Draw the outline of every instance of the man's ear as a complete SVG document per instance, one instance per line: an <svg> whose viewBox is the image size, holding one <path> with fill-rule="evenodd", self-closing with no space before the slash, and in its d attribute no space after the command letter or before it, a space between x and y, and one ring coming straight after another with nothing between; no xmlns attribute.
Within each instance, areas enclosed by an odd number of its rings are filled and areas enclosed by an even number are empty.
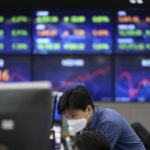
<svg viewBox="0 0 150 150"><path fill-rule="evenodd" d="M86 109L88 112L92 112L93 110L92 106L91 105L87 105Z"/></svg>

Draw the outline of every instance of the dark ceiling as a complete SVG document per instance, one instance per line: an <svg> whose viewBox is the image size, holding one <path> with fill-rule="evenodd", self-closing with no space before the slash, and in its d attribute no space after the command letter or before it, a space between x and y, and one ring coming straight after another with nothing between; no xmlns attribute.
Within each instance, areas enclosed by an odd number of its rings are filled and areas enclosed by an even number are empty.
<svg viewBox="0 0 150 150"><path fill-rule="evenodd" d="M39 8L93 8L91 7L96 8L129 8L133 7L132 8L138 7L145 8L150 8L149 0L143 0L144 2L145 3L141 5L137 4L130 4L129 0L1 0L0 4L0 8L2 9L9 8L9 9L14 8L24 8L28 9Z"/></svg>

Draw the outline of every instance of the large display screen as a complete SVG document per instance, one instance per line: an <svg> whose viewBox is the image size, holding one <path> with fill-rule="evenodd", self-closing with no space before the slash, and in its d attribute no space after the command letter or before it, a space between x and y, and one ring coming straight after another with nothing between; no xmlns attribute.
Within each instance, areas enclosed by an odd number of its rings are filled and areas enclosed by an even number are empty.
<svg viewBox="0 0 150 150"><path fill-rule="evenodd" d="M0 56L0 83L13 82L24 82L29 81L31 80L30 67L31 66L29 57L27 56L6 56L4 57Z"/></svg>
<svg viewBox="0 0 150 150"><path fill-rule="evenodd" d="M133 9L134 10L120 10L117 12L116 29L116 53L146 53L150 53L150 11Z"/></svg>
<svg viewBox="0 0 150 150"><path fill-rule="evenodd" d="M131 101L137 101L141 102L150 101L150 55L149 57L135 56L129 57L131 56L118 56L116 59L116 73L115 71L116 76L115 81L116 81L115 86L115 97L116 101L126 102Z"/></svg>
<svg viewBox="0 0 150 150"><path fill-rule="evenodd" d="M63 92L72 87L74 87L78 85L82 85L86 87L89 91L92 96L93 100L109 101L112 100L112 65L111 67L112 61L110 56L94 56L90 55L92 56L73 56L75 57L69 56L35 56L34 63L34 80L38 81L41 80L49 80L51 81L53 86L53 90Z"/></svg>
<svg viewBox="0 0 150 150"><path fill-rule="evenodd" d="M97 53L102 54L100 53L111 54L112 52L112 15L111 11L105 10L91 10L93 9L87 10L65 10L56 10L58 9L54 10L50 9L52 10L37 11L35 12L34 17L34 52L35 54L39 54L56 53L54 54L63 53L83 53L81 54L90 53Z"/></svg>
<svg viewBox="0 0 150 150"><path fill-rule="evenodd" d="M32 29L31 24L31 15L28 13L18 12L14 11L16 12L0 12L0 54L29 54L31 51L31 38L32 34L31 29Z"/></svg>

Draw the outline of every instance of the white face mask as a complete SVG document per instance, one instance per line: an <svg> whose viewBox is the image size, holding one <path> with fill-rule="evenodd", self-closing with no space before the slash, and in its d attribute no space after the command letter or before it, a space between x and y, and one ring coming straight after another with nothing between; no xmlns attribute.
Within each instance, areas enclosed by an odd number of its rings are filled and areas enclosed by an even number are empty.
<svg viewBox="0 0 150 150"><path fill-rule="evenodd" d="M69 126L68 130L70 135L73 136L77 135L76 134L76 131L71 127Z"/></svg>
<svg viewBox="0 0 150 150"><path fill-rule="evenodd" d="M84 129L85 128L86 128L87 123L87 119L83 117L84 118L78 119L67 120L67 122L69 126L69 127L73 128L76 132L78 132Z"/></svg>

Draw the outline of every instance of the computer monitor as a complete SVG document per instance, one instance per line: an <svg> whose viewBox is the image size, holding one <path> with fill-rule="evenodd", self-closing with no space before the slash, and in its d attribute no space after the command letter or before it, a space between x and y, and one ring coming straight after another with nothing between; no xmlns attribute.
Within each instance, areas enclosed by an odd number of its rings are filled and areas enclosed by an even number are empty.
<svg viewBox="0 0 150 150"><path fill-rule="evenodd" d="M54 117L53 115L54 119L54 122L60 122L61 124L62 115L58 114L57 108L61 95L62 97L63 92L56 92L56 94L54 102Z"/></svg>
<svg viewBox="0 0 150 150"><path fill-rule="evenodd" d="M63 92L56 92L55 100L54 105L54 117L53 115L54 119L53 124L53 129L55 133L55 149L60 149L61 147L61 132L62 132L61 128L62 122L61 124L62 115L58 114L57 108L61 95L62 97Z"/></svg>
<svg viewBox="0 0 150 150"><path fill-rule="evenodd" d="M14 83L0 84L0 146L9 150L44 150L48 149L49 131L52 125L51 121L52 121L50 114L51 98L51 84L48 82L27 82L25 83Z"/></svg>

